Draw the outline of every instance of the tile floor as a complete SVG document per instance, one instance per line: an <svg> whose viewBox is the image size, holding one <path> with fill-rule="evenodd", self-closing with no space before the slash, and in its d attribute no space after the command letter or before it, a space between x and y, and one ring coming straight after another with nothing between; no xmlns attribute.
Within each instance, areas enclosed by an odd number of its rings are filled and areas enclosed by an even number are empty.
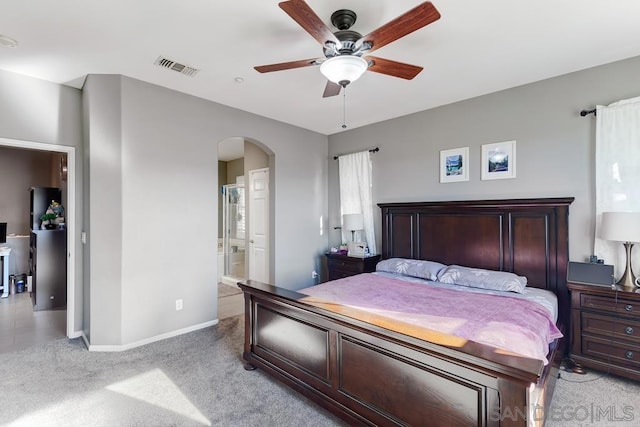
<svg viewBox="0 0 640 427"><path fill-rule="evenodd" d="M218 298L218 319L220 320L244 313L244 296L238 287L225 284L219 282L219 295L223 295ZM224 291L220 289L224 287Z"/></svg>
<svg viewBox="0 0 640 427"><path fill-rule="evenodd" d="M66 337L66 310L34 311L29 292L25 292L17 294L9 295L9 297L0 299L0 353L20 350L35 345ZM225 287L225 292L220 292L221 296L218 301L218 319L223 319L244 313L244 300L243 295L238 288L224 284L218 284Z"/></svg>
<svg viewBox="0 0 640 427"><path fill-rule="evenodd" d="M11 294L6 298L0 298L0 353L20 350L31 346L66 337L66 310L33 311L32 301L28 292Z"/></svg>

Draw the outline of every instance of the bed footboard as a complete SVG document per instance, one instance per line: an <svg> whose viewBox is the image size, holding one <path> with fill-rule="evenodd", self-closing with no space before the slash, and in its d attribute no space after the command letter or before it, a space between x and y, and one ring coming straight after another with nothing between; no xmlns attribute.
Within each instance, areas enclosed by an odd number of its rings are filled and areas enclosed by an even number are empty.
<svg viewBox="0 0 640 427"><path fill-rule="evenodd" d="M299 301L304 295L257 282L240 283L245 295L245 340L243 358L251 365L262 369L351 424L372 425L434 425L434 421L447 426L517 426L535 425L526 418L531 406L529 399L529 385L539 379L531 370L524 371L454 349L429 343L317 308Z"/></svg>

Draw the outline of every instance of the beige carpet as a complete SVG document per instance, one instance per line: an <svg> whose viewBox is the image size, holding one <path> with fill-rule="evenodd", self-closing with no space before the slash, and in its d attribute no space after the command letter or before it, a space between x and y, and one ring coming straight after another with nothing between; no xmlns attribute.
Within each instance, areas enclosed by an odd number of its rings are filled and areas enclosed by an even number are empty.
<svg viewBox="0 0 640 427"><path fill-rule="evenodd" d="M600 372L589 370L585 376L561 371L561 376L557 383L550 410L546 415L546 427L566 427L589 426L601 427L618 426L640 426L640 383L609 375Z"/></svg>
<svg viewBox="0 0 640 427"><path fill-rule="evenodd" d="M243 315L220 321L219 325L122 352L106 353L89 352L78 339L72 340L63 339L22 351L0 354L0 388L4 394L0 407L0 426L72 426L142 426L336 426L344 423L259 370L244 371L242 361L244 329ZM607 426L637 426L640 422L640 383L592 372L582 376L561 371L550 412L546 414L546 427ZM438 420L425 420L425 426L439 426Z"/></svg>
<svg viewBox="0 0 640 427"><path fill-rule="evenodd" d="M251 371L244 370L241 356L244 332L242 315L223 320L215 326L122 352L89 352L79 340L59 340L23 351L0 354L0 389L3 393L0 409L0 425L15 427L77 427L252 426L315 427L343 425L339 420L259 370Z"/></svg>

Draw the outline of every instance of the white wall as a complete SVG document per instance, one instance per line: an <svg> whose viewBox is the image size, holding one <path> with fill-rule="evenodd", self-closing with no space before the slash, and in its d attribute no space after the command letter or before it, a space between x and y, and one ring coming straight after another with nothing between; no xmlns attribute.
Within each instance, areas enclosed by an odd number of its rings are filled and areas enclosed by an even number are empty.
<svg viewBox="0 0 640 427"><path fill-rule="evenodd" d="M91 272L91 316L91 345L126 345L214 321L217 317L217 183L217 143L225 138L240 135L261 143L275 153L275 227L274 279L278 285L293 289L313 284L310 272L318 268L319 256L327 246L327 236L320 234L320 218L326 218L327 137L308 131L126 77L91 75L85 87L85 100L90 106L88 113L91 138L88 145L91 188L90 224ZM175 311L176 298L183 298L184 310ZM110 304L99 304L98 294L105 298ZM114 206L97 205L104 198ZM108 328L120 329L117 335ZM100 279L106 273L110 280Z"/></svg>
<svg viewBox="0 0 640 427"><path fill-rule="evenodd" d="M594 229L594 164L595 120L593 116L579 117L579 110L640 95L640 57L626 60L502 91L334 135L329 138L329 155L380 147L380 152L373 155L373 190L374 202L516 198L573 196L575 201L570 208L570 256L572 260L583 261L592 253ZM517 178L509 180L480 181L481 144L517 139ZM471 170L469 182L439 184L439 150L469 146ZM339 224L339 206L337 161L329 163L329 177L331 244L336 245L341 237L332 227ZM375 207L378 233L377 238L380 243L380 211Z"/></svg>

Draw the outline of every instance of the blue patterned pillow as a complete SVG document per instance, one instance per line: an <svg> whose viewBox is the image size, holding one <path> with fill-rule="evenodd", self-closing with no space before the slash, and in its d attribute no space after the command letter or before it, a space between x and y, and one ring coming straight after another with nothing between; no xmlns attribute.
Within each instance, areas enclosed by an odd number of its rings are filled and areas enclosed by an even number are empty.
<svg viewBox="0 0 640 427"><path fill-rule="evenodd" d="M443 269L445 265L437 262L431 261L397 258L392 258L381 261L377 264L376 269L378 271L388 272L426 279L434 281L437 280L438 272Z"/></svg>
<svg viewBox="0 0 640 427"><path fill-rule="evenodd" d="M527 283L527 278L509 272L505 272L466 267L457 265L450 265L439 272L437 280L442 283L453 284L464 286L501 291L507 291L519 293L523 293Z"/></svg>

